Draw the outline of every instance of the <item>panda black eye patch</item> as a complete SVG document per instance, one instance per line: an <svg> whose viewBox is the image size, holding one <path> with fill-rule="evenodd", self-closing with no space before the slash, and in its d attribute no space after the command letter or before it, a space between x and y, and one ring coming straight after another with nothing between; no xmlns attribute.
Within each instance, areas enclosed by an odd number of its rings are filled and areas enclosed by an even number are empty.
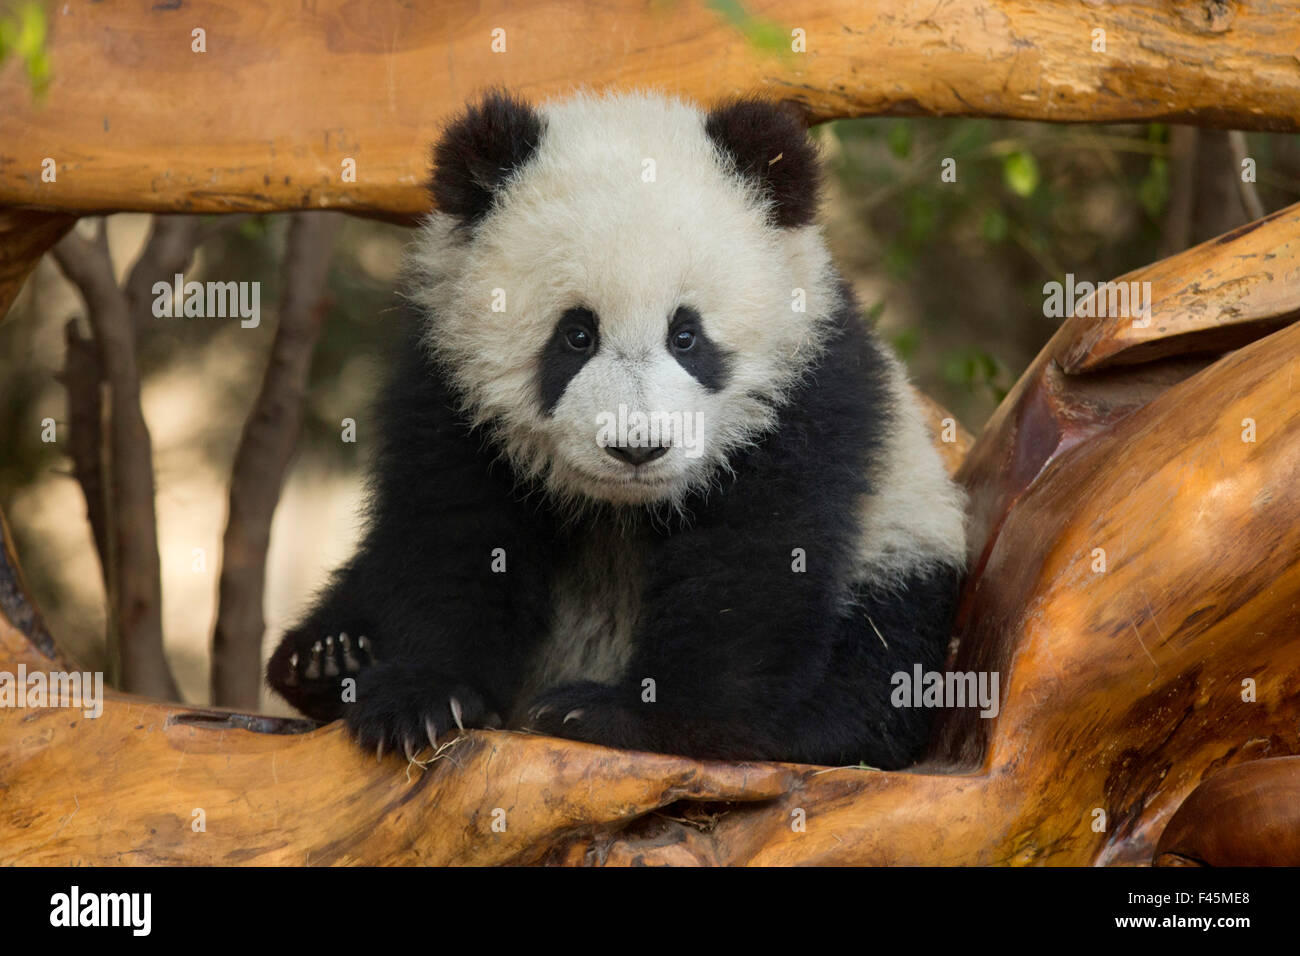
<svg viewBox="0 0 1300 956"><path fill-rule="evenodd" d="M585 307L574 307L565 311L558 321L550 338L540 354L539 389L543 409L548 414L552 413L570 381L597 351L599 342L597 317L593 311Z"/></svg>
<svg viewBox="0 0 1300 956"><path fill-rule="evenodd" d="M677 362L706 388L713 392L720 391L725 385L729 375L729 364L727 354L705 334L700 313L688 306L682 306L676 310L670 321L667 339L667 348Z"/></svg>

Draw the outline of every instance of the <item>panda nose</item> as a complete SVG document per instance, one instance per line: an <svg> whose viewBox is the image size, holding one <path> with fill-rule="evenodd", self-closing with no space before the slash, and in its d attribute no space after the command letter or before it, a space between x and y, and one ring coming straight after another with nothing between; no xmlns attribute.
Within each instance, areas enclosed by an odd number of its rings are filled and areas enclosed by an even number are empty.
<svg viewBox="0 0 1300 956"><path fill-rule="evenodd" d="M623 446L605 445L605 451L614 457L634 466L638 466L663 456L668 450L668 446Z"/></svg>

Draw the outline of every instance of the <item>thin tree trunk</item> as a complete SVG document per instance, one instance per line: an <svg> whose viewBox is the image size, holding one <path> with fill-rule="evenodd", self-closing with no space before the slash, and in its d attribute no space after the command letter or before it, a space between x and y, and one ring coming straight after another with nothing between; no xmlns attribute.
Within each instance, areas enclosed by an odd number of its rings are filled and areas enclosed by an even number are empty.
<svg viewBox="0 0 1300 956"><path fill-rule="evenodd" d="M299 213L292 215L283 268L283 293L275 338L258 397L246 421L234 461L230 486L228 519L223 542L218 611L213 634L211 692L214 704L242 709L258 708L261 688L261 646L265 628L264 605L266 563L272 522L299 433L311 359L327 304L323 296L332 243L339 224L337 214Z"/></svg>

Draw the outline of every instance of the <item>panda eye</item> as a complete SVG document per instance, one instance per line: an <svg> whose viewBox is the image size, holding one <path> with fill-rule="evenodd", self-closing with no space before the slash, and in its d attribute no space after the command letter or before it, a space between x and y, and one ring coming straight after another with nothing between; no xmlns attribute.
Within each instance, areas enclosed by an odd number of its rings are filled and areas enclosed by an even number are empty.
<svg viewBox="0 0 1300 956"><path fill-rule="evenodd" d="M579 352L586 352L591 348L593 340L591 333L586 329L580 326L572 326L564 332L565 343L573 350Z"/></svg>
<svg viewBox="0 0 1300 956"><path fill-rule="evenodd" d="M696 334L693 330L687 329L681 329L671 335L671 341L673 348L677 351L682 352L689 351L695 343L696 338Z"/></svg>

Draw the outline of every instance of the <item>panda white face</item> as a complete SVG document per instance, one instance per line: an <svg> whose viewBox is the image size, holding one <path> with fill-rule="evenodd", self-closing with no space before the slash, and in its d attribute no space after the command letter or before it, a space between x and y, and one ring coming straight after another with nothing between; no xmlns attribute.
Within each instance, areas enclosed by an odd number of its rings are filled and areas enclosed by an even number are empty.
<svg viewBox="0 0 1300 956"><path fill-rule="evenodd" d="M731 357L708 335L701 315L688 305L678 305L666 315L609 315L584 306L564 310L540 358L540 390L543 408L548 414L534 427L549 435L549 478L553 491L621 504L649 503L674 498L696 481L705 480L716 464L706 451L720 443L710 438L709 421L724 423L741 411L726 393Z"/></svg>
<svg viewBox="0 0 1300 956"><path fill-rule="evenodd" d="M489 426L518 469L544 480L551 493L576 505L588 500L633 506L678 501L691 489L707 485L733 452L771 427L784 394L819 352L824 321L834 307L828 257L814 225L780 225L771 194L737 171L738 162L710 134L706 115L678 101L639 95L573 99L534 112L536 141L522 162L492 191L487 208L436 213L425 223L412 256L412 296L430 315L427 343L453 376L474 422ZM443 209L463 196L444 190Z"/></svg>

